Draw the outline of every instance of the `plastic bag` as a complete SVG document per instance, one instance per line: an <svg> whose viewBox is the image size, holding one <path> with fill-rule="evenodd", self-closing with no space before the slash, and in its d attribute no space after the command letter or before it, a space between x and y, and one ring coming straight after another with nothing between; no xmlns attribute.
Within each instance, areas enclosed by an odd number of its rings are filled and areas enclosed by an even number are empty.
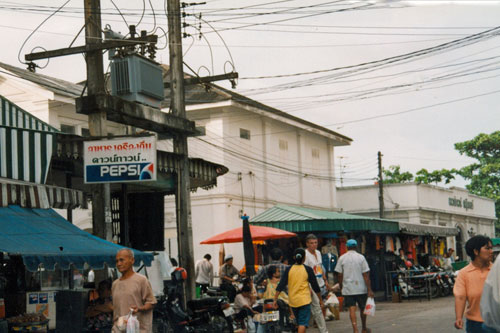
<svg viewBox="0 0 500 333"><path fill-rule="evenodd" d="M375 307L376 309L374 298L370 297L368 297L364 311L365 316L366 315L373 316L375 315Z"/></svg>
<svg viewBox="0 0 500 333"><path fill-rule="evenodd" d="M140 324L136 316L134 314L133 316L133 311L131 310L128 317L126 329L126 333L139 333L140 331Z"/></svg>
<svg viewBox="0 0 500 333"><path fill-rule="evenodd" d="M127 325L128 315L124 315L126 316L121 316L119 317L116 325L118 330L121 332L125 332L127 327Z"/></svg>
<svg viewBox="0 0 500 333"><path fill-rule="evenodd" d="M492 267L484 284L483 291L481 297L480 305L481 315L484 321L484 325L496 330L496 331L500 331L500 264L499 255L496 259Z"/></svg>
<svg viewBox="0 0 500 333"><path fill-rule="evenodd" d="M334 293L329 293L327 300L326 299L325 304L326 306L331 305L339 304L339 301L337 297Z"/></svg>

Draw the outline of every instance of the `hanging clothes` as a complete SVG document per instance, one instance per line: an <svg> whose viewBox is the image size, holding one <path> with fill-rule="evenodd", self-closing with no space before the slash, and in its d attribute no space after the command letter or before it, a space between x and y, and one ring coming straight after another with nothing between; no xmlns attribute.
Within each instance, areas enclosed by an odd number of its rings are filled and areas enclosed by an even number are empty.
<svg viewBox="0 0 500 333"><path fill-rule="evenodd" d="M385 239L385 251L388 252L394 252L394 242L391 236L386 236Z"/></svg>
<svg viewBox="0 0 500 333"><path fill-rule="evenodd" d="M340 238L339 241L340 255L342 255L347 252L346 242L346 238L344 237L342 238Z"/></svg>
<svg viewBox="0 0 500 333"><path fill-rule="evenodd" d="M402 246L401 241L399 237L396 237L395 251L400 251L398 250L402 248Z"/></svg>
<svg viewBox="0 0 500 333"><path fill-rule="evenodd" d="M424 252L425 254L429 254L429 249L428 242L429 244L428 238L424 238Z"/></svg>
<svg viewBox="0 0 500 333"><path fill-rule="evenodd" d="M366 253L366 236L364 235L362 235L361 249L361 253L364 254Z"/></svg>
<svg viewBox="0 0 500 333"><path fill-rule="evenodd" d="M445 249L446 245L444 241L445 240L441 240L439 244L439 255L443 256L445 252Z"/></svg>
<svg viewBox="0 0 500 333"><path fill-rule="evenodd" d="M377 251L381 249L380 239L380 235L376 235L375 238L375 248Z"/></svg>

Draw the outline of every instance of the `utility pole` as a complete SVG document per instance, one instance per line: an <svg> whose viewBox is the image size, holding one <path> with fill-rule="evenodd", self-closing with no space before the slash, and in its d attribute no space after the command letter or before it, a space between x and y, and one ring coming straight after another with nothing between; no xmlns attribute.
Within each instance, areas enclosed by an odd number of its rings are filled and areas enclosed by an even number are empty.
<svg viewBox="0 0 500 333"><path fill-rule="evenodd" d="M189 167L187 137L184 133L176 133L173 141L174 152L180 155L179 168L177 179L176 208L176 217L179 248L179 256L180 264L187 270L188 276L188 280L186 286L186 299L193 299L195 296L195 277L191 212ZM171 107L173 115L186 119L184 81L182 51L181 22L181 16L179 0L167 0L170 70Z"/></svg>
<svg viewBox="0 0 500 333"><path fill-rule="evenodd" d="M382 218L384 217L384 207L383 188L383 182L382 163L382 155L380 151L378 153L378 173L379 179L378 183L379 187L379 217Z"/></svg>
<svg viewBox="0 0 500 333"><path fill-rule="evenodd" d="M110 186L107 182L106 184L95 184L91 186L92 198L92 209L93 231L94 235L112 242L112 225L110 205ZM100 50L86 52L87 90L89 96L101 94L105 91L105 86L102 51ZM91 46L102 42L101 27L101 15L100 0L84 0L85 30L86 46ZM105 110L97 109L88 114L90 136L95 136L102 137L107 135L106 118L107 116Z"/></svg>

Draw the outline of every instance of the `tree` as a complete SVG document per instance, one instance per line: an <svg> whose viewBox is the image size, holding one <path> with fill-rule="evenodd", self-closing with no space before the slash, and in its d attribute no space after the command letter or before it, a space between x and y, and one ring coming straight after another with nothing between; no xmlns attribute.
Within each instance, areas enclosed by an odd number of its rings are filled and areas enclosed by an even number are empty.
<svg viewBox="0 0 500 333"><path fill-rule="evenodd" d="M490 198L495 200L496 216L500 218L500 130L489 134L481 133L471 140L457 143L455 144L455 148L461 154L476 159L475 163L464 167L458 170L458 174L471 183L465 186L471 193ZM497 232L500 231L497 222Z"/></svg>
<svg viewBox="0 0 500 333"><path fill-rule="evenodd" d="M495 209L497 218L496 229L497 236L500 235L500 222L498 219L500 216L500 130L489 134L481 133L472 139L467 141L457 143L453 146L462 155L467 156L477 161L459 169L447 169L435 170L431 172L424 168L416 172L415 177L409 172L401 172L400 166L390 166L388 170L383 169L383 173L386 178L384 183L400 183L409 182L413 180L418 183L429 184L433 183L437 184L441 182L449 184L458 174L471 183L465 186L470 193L489 198L495 200Z"/></svg>
<svg viewBox="0 0 500 333"><path fill-rule="evenodd" d="M405 172L401 173L400 166L398 165L392 165L387 169L383 168L382 170L384 177L384 183L388 184L399 183L411 182L413 179L413 175L409 172Z"/></svg>
<svg viewBox="0 0 500 333"><path fill-rule="evenodd" d="M416 172L415 182L427 184L434 183L437 185L438 183L443 182L448 185L451 181L451 180L455 179L455 175L458 171L455 169L448 170L446 169L436 170L429 172L424 168Z"/></svg>

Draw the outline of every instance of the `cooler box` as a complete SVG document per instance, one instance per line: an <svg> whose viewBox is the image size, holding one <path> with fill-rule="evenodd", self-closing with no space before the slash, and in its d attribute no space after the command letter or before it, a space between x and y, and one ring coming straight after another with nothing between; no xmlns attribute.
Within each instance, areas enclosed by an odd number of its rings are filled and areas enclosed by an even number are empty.
<svg viewBox="0 0 500 333"><path fill-rule="evenodd" d="M36 313L41 312L49 321L49 329L56 329L56 301L55 299L57 291L41 291L39 292L26 292L26 313Z"/></svg>

